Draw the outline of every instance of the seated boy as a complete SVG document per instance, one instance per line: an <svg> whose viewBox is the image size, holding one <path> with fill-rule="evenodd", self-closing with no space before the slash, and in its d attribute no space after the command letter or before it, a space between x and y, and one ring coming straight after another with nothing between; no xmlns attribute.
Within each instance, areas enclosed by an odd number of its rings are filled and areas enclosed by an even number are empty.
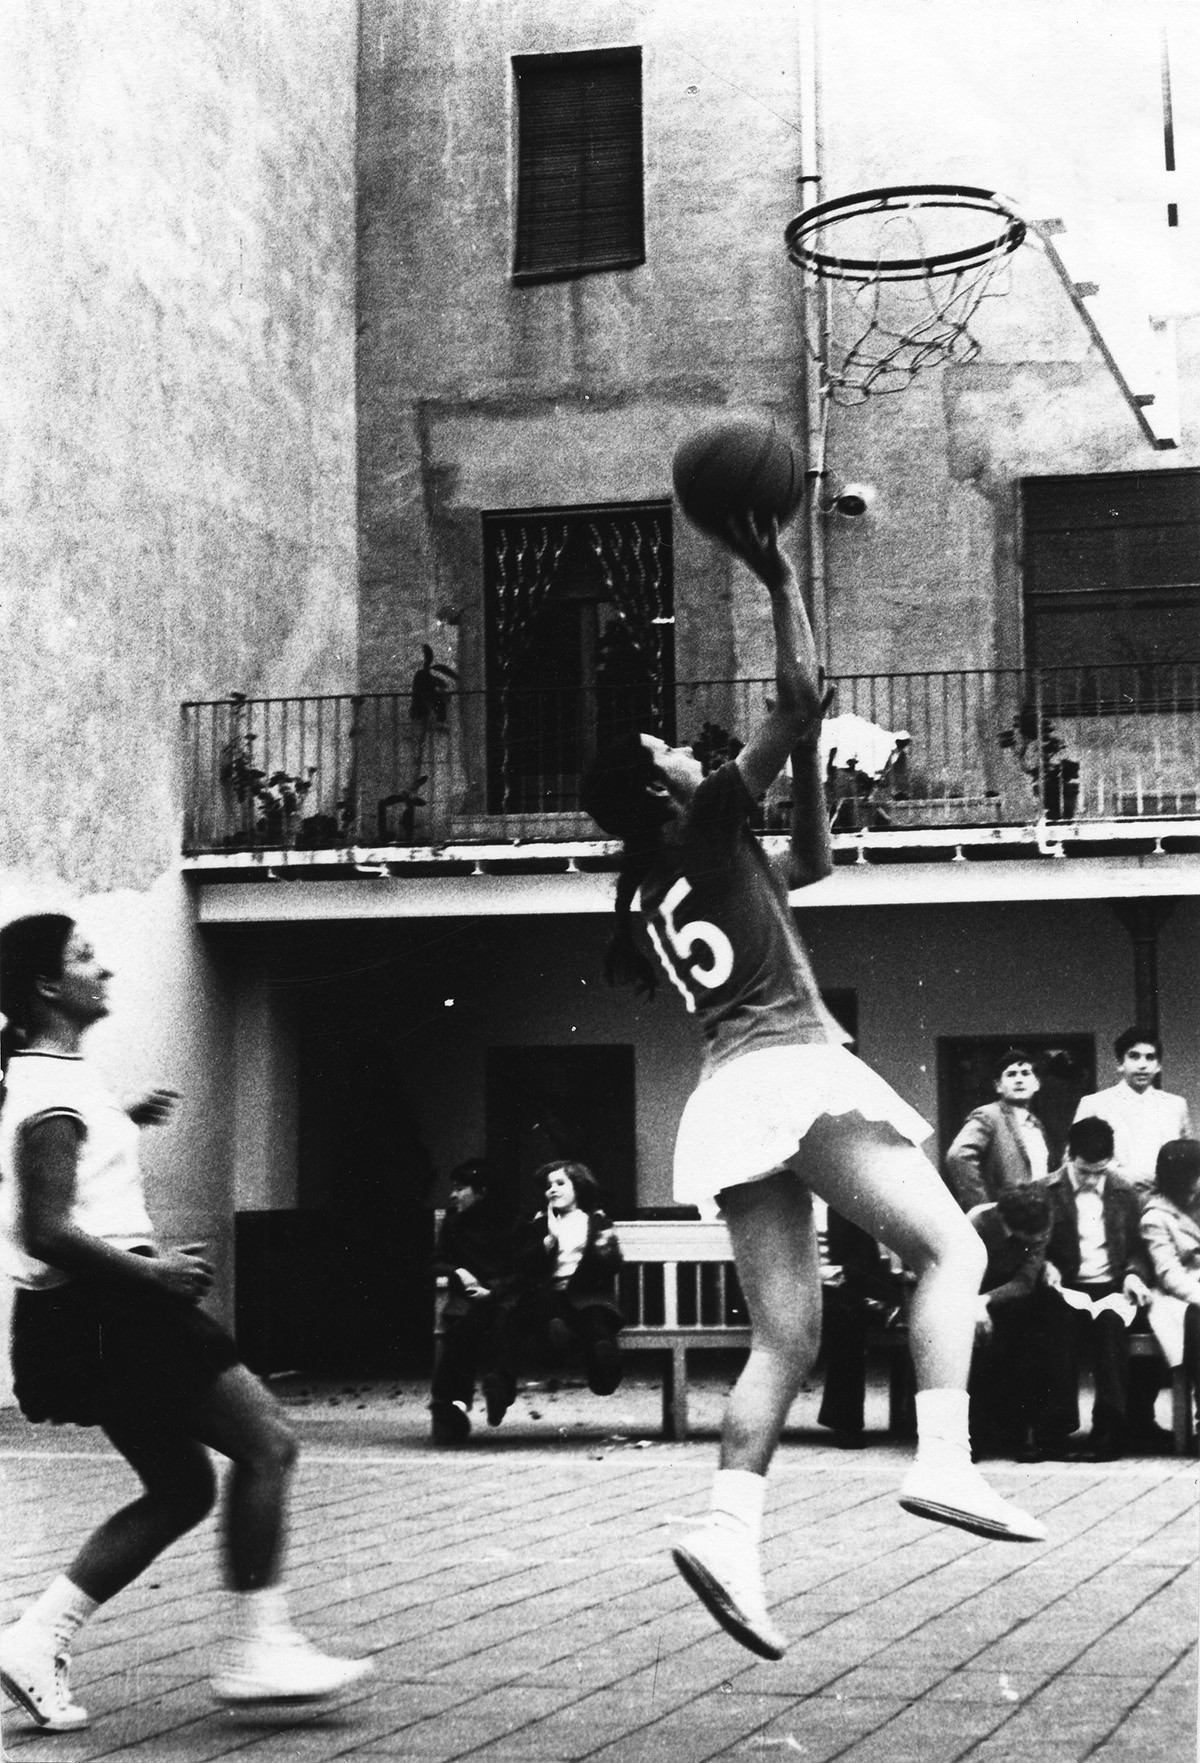
<svg viewBox="0 0 1200 1763"><path fill-rule="evenodd" d="M435 1245L434 1272L448 1281L441 1340L430 1389L433 1442L447 1446L465 1441L471 1430L469 1414L478 1378L484 1393L489 1426L499 1426L516 1393L512 1340L513 1280L513 1216L498 1191L494 1173L483 1159L468 1159L452 1172L448 1207Z"/></svg>

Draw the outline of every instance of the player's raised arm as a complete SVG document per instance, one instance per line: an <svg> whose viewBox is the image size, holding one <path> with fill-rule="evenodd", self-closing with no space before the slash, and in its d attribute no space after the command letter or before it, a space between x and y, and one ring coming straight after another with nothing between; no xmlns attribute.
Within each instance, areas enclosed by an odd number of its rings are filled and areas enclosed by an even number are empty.
<svg viewBox="0 0 1200 1763"><path fill-rule="evenodd" d="M811 628L793 566L779 547L777 522L761 523L752 513L730 517L723 534L726 543L764 583L771 599L776 651L776 699L771 711L736 759L751 795L761 797L791 757L793 777L793 820L788 882L793 886L805 886L831 873L832 861L820 759L820 731L823 708L820 672Z"/></svg>

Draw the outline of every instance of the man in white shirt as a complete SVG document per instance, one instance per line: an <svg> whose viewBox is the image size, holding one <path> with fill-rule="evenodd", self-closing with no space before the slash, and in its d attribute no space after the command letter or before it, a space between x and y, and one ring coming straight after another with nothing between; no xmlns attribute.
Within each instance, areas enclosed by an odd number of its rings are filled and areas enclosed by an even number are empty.
<svg viewBox="0 0 1200 1763"><path fill-rule="evenodd" d="M1162 1044L1157 1036L1136 1026L1123 1032L1113 1045L1120 1075L1117 1084L1081 1099L1074 1119L1094 1117L1106 1120L1114 1130L1114 1166L1120 1175L1144 1195L1153 1187L1158 1151L1170 1140L1194 1137L1185 1098L1155 1088L1162 1066Z"/></svg>

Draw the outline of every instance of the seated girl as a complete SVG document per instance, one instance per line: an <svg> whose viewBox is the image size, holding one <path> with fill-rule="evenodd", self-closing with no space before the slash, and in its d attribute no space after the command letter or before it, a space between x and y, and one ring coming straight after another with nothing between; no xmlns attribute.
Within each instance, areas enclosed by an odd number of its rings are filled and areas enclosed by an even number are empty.
<svg viewBox="0 0 1200 1763"><path fill-rule="evenodd" d="M1157 1156L1155 1180L1142 1213L1141 1232L1153 1262L1155 1282L1149 1309L1150 1323L1171 1368L1187 1364L1193 1388L1200 1387L1200 1141L1179 1138L1163 1145Z"/></svg>
<svg viewBox="0 0 1200 1763"><path fill-rule="evenodd" d="M518 1315L558 1358L575 1346L582 1347L589 1389L607 1396L618 1388L622 1376L617 1336L624 1323L615 1299L615 1275L622 1257L610 1220L600 1207L600 1187L590 1168L573 1160L547 1162L536 1172L535 1181L545 1186L547 1205L529 1224L517 1259L522 1294Z"/></svg>

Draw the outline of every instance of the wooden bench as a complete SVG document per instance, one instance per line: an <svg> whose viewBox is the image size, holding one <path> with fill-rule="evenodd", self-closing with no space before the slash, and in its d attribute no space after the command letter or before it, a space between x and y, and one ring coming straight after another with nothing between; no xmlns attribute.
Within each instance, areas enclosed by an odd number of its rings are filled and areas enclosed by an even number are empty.
<svg viewBox="0 0 1200 1763"><path fill-rule="evenodd" d="M1193 1448L1195 1437L1192 1408L1192 1394L1186 1368L1170 1368L1172 1411L1172 1431L1174 1452L1178 1455L1188 1454ZM1130 1334L1129 1343L1130 1356L1162 1359L1162 1351L1156 1338L1151 1332L1138 1332Z"/></svg>
<svg viewBox="0 0 1200 1763"><path fill-rule="evenodd" d="M750 1329L737 1279L728 1232L722 1221L683 1220L619 1221L615 1227L624 1262L620 1277L621 1306L627 1320L619 1338L621 1349L657 1354L662 1363L662 1432L667 1440L685 1440L688 1435L688 1354L694 1351L749 1350ZM911 1436L915 1426L907 1326L896 1324L869 1330L867 1349L886 1358L888 1374L888 1434L894 1437ZM1186 1454L1195 1444L1190 1385L1182 1366L1171 1373L1172 1429L1175 1453ZM1160 1357L1158 1342L1150 1332L1130 1335L1132 1357ZM435 1302L435 1357L443 1334L447 1280L438 1278Z"/></svg>
<svg viewBox="0 0 1200 1763"><path fill-rule="evenodd" d="M656 1353L662 1360L662 1436L682 1440L688 1436L688 1356L690 1352L749 1348L750 1331L737 1281L727 1229L721 1221L621 1221L615 1226L625 1264L621 1284L622 1306L628 1319L620 1338L621 1349ZM888 1433L892 1436L910 1436L915 1428L907 1326L897 1324L868 1331L867 1348L886 1357L889 1383ZM1187 1454L1195 1444L1191 1390L1182 1366L1171 1373L1172 1431L1175 1454ZM1162 1357L1155 1336L1138 1332L1128 1338L1131 1357Z"/></svg>
<svg viewBox="0 0 1200 1763"><path fill-rule="evenodd" d="M657 1354L662 1362L662 1428L665 1439L682 1440L688 1437L688 1354L693 1352L750 1348L750 1328L737 1280L728 1232L722 1221L670 1220L666 1221L620 1221L615 1227L622 1254L621 1301L627 1320L620 1337L621 1349ZM870 1331L867 1346L886 1355L889 1373L889 1434L901 1435L912 1431L911 1375L907 1327L899 1325Z"/></svg>

